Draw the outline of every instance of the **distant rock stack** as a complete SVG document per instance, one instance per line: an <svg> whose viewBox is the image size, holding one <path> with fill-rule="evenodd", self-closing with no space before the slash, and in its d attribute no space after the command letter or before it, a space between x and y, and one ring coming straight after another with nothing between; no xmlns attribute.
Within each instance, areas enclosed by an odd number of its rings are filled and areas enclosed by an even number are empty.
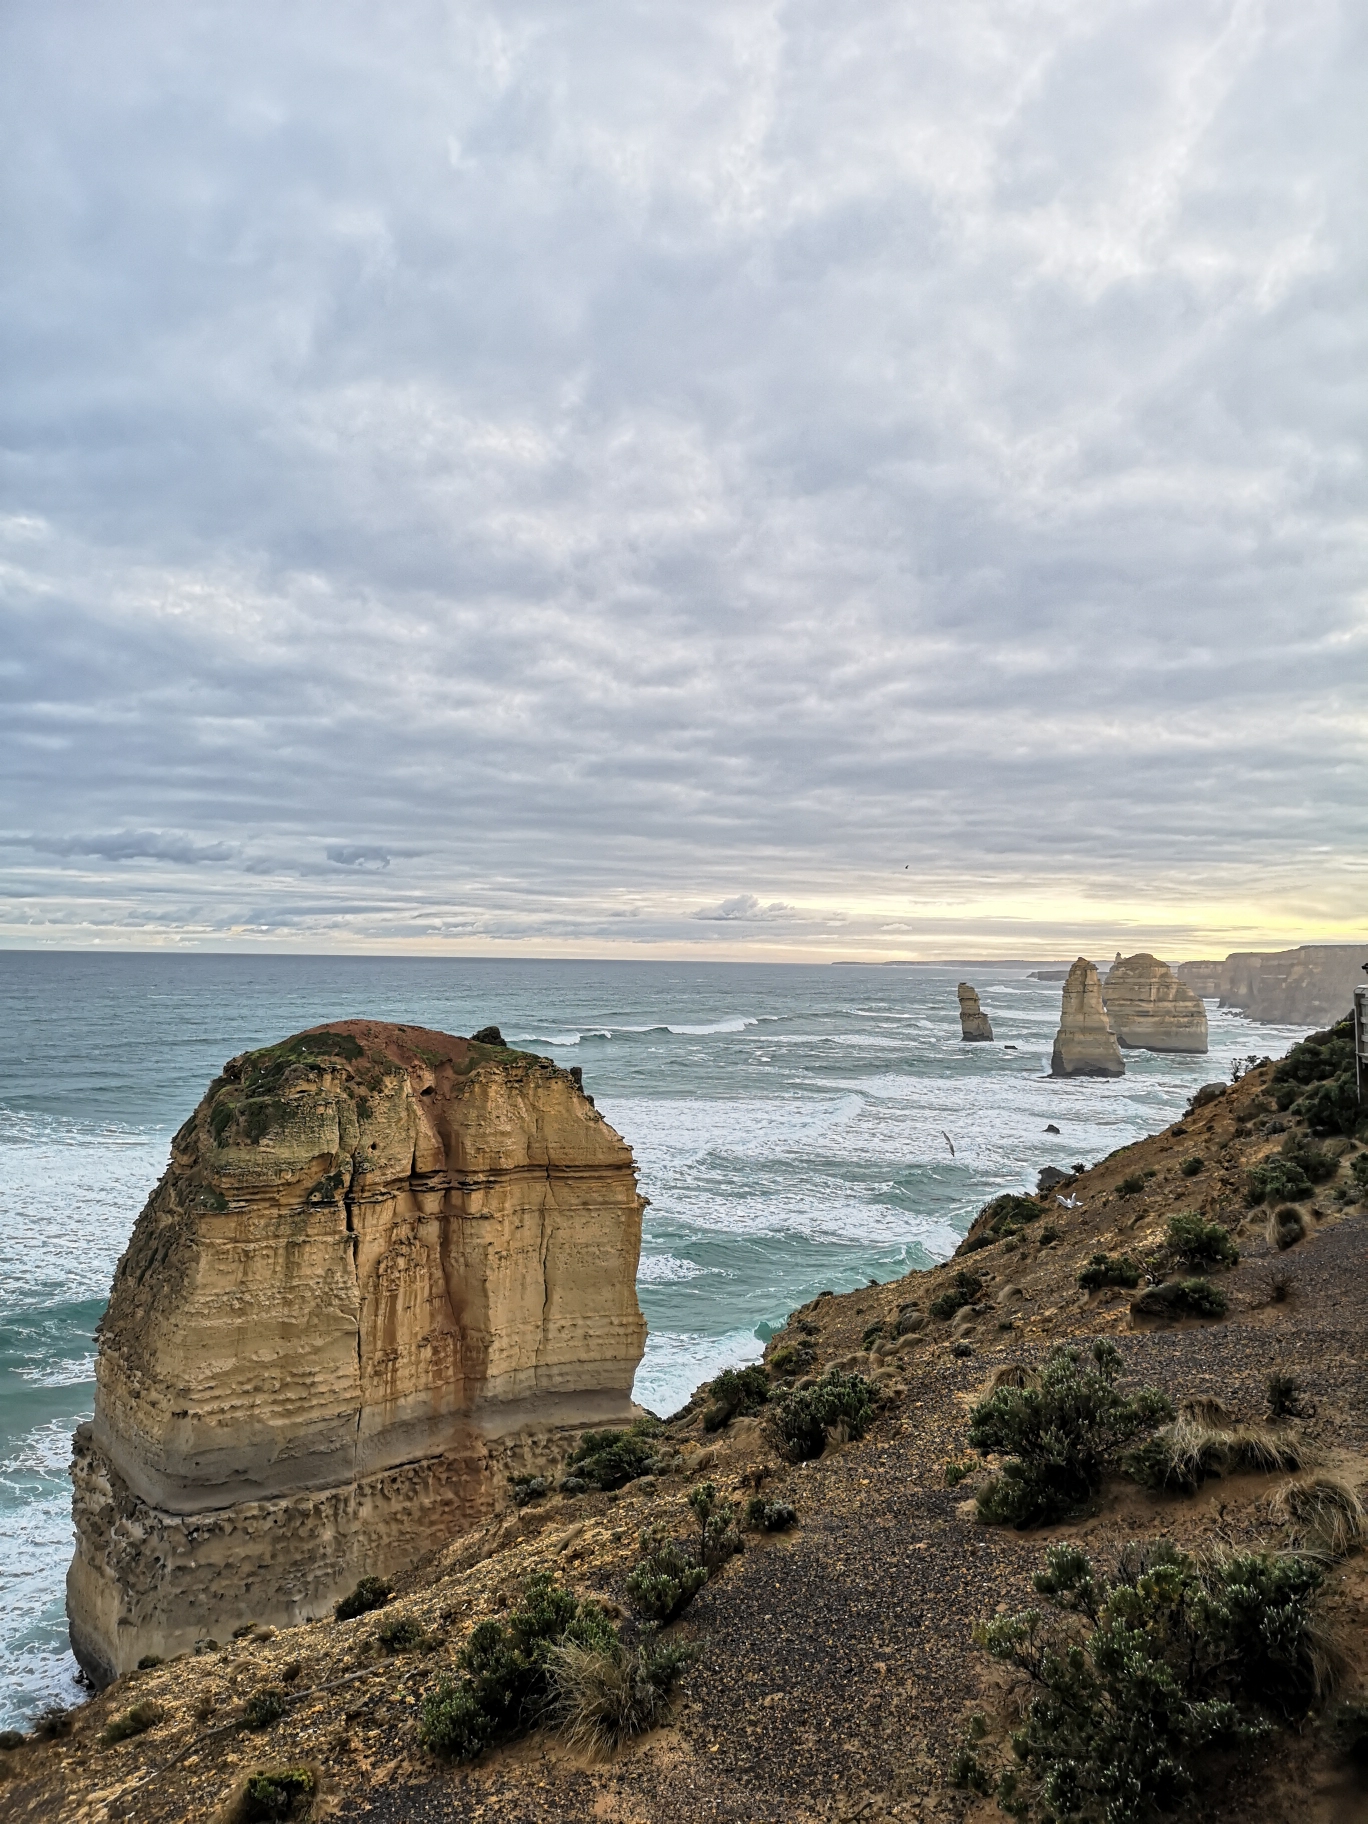
<svg viewBox="0 0 1368 1824"><path fill-rule="evenodd" d="M631 1152L568 1074L544 1058L504 1047L495 1028L473 1039L360 1020L325 1026L231 1061L173 1140L170 1166L136 1223L100 1329L94 1421L77 1429L73 1467L76 1549L67 1584L72 1649L98 1685L130 1670L147 1653L169 1658L255 1622L285 1626L322 1616L365 1574L389 1578L509 1503L510 1477L553 1467L585 1425L625 1424L646 1328L634 1293L642 1213Z"/></svg>
<svg viewBox="0 0 1368 1824"><path fill-rule="evenodd" d="M1071 967L1062 992L1061 1022L1053 1047L1051 1071L1052 1077L1121 1077L1126 1069L1105 1006L1096 966L1080 956Z"/></svg>
<svg viewBox="0 0 1368 1824"><path fill-rule="evenodd" d="M963 1042L989 1042L993 1040L993 1032L988 1016L982 1011L977 992L971 985L961 982L957 990L959 1002Z"/></svg>
<svg viewBox="0 0 1368 1824"><path fill-rule="evenodd" d="M1208 1049L1207 1017L1201 999L1174 975L1171 968L1146 952L1122 960L1119 955L1102 986L1102 999L1120 1046L1166 1053L1206 1053Z"/></svg>

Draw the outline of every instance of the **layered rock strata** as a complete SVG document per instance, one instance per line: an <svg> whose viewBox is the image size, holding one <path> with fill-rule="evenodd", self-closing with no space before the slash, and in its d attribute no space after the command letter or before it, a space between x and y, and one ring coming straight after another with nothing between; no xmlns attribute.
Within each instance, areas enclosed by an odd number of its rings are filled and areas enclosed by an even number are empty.
<svg viewBox="0 0 1368 1824"><path fill-rule="evenodd" d="M957 990L962 1030L962 1040L966 1042L988 1042L993 1040L993 1032L989 1018L981 1008L977 991L968 983L960 983Z"/></svg>
<svg viewBox="0 0 1368 1824"><path fill-rule="evenodd" d="M1052 1077L1120 1077L1126 1069L1104 1004L1096 967L1090 960L1080 957L1072 965L1062 991L1061 1023L1054 1042L1051 1065Z"/></svg>
<svg viewBox="0 0 1368 1824"><path fill-rule="evenodd" d="M1364 981L1362 966L1368 963L1368 944L1350 945L1307 945L1279 952L1232 953L1222 962L1207 960L1178 964L1174 973L1199 996L1219 998L1220 1006L1237 1010L1260 1022L1324 1028L1343 1016L1351 1005L1354 989Z"/></svg>
<svg viewBox="0 0 1368 1824"><path fill-rule="evenodd" d="M1102 998L1116 1038L1122 1047L1168 1053L1206 1053L1208 1049L1207 1014L1200 998L1174 975L1167 965L1146 952L1122 959L1118 956L1101 987Z"/></svg>
<svg viewBox="0 0 1368 1824"><path fill-rule="evenodd" d="M77 1547L67 1582L73 1651L97 1682L253 1621L284 1626L323 1613L364 1574L390 1576L508 1501L508 1476L550 1464L583 1425L626 1421L646 1328L634 1293L642 1213L631 1152L568 1074L541 1057L415 1028L350 1020L232 1060L173 1142L171 1164L136 1223L100 1330L94 1423L77 1433L73 1471Z"/></svg>

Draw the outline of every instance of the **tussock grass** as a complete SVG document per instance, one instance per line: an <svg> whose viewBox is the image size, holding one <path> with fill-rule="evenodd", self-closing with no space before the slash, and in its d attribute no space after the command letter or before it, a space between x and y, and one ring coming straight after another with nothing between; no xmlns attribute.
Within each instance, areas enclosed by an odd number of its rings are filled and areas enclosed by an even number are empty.
<svg viewBox="0 0 1368 1824"><path fill-rule="evenodd" d="M607 1751L661 1723L669 1707L673 1686L695 1651L683 1643L658 1644L648 1639L638 1646L616 1639L609 1644L566 1643L553 1649L550 1668L553 1691L551 1718L572 1744L591 1751Z"/></svg>
<svg viewBox="0 0 1368 1824"><path fill-rule="evenodd" d="M1287 1482L1270 1497L1269 1510L1274 1521L1286 1527L1292 1544L1323 1553L1335 1560L1347 1558L1368 1545L1368 1511L1355 1488L1341 1478L1325 1475L1306 1480Z"/></svg>
<svg viewBox="0 0 1368 1824"><path fill-rule="evenodd" d="M1304 1468L1304 1445L1289 1433L1260 1423L1213 1423L1189 1410L1213 1407L1225 1412L1219 1401L1191 1401L1176 1421L1127 1455L1122 1466L1134 1480L1156 1491L1195 1492L1206 1480L1238 1474L1286 1473Z"/></svg>

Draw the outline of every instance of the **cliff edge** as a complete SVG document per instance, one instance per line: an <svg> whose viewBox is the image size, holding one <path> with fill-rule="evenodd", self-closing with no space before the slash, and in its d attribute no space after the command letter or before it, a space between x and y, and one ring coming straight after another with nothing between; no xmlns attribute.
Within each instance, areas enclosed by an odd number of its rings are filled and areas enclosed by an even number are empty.
<svg viewBox="0 0 1368 1824"><path fill-rule="evenodd" d="M535 1055L417 1028L353 1020L320 1027L230 1061L173 1141L171 1164L136 1223L100 1329L94 1423L77 1431L72 1475L77 1546L67 1583L72 1650L97 1683L250 1623L289 1625L323 1613L362 1575L391 1576L507 1502L507 1476L554 1460L576 1427L626 1417L646 1329L634 1292L642 1211L631 1153L567 1072Z"/></svg>

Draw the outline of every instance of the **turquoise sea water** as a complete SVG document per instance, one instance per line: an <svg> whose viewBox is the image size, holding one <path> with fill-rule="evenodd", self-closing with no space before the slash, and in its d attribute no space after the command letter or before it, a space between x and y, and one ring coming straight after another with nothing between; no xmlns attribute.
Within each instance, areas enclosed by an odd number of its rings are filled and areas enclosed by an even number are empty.
<svg viewBox="0 0 1368 1824"><path fill-rule="evenodd" d="M1175 1118L1195 1084L1226 1075L1235 1056L1283 1050L1302 1030L1262 1027L1212 1008L1212 1055L1183 1061L1128 1053L1128 1076L1116 1083L1053 1083L1045 1076L1061 990L1027 980L1029 964L919 968L262 957L65 955L0 952L0 1633L0 1727L21 1722L45 1702L79 1696L65 1637L62 1585L71 1547L67 1466L71 1430L93 1407L93 1330L130 1227L166 1163L170 1138L227 1057L321 1021L362 1014L464 1033L497 1022L509 1041L580 1066L601 1111L633 1146L648 1199L638 1288L651 1333L635 1390L647 1407L668 1413L718 1367L758 1356L764 1331L817 1291L888 1279L946 1256L989 1195L1033 1184L1041 1165L1089 1162ZM964 975L976 984L995 1027L994 1045L962 1045L954 985Z"/></svg>

